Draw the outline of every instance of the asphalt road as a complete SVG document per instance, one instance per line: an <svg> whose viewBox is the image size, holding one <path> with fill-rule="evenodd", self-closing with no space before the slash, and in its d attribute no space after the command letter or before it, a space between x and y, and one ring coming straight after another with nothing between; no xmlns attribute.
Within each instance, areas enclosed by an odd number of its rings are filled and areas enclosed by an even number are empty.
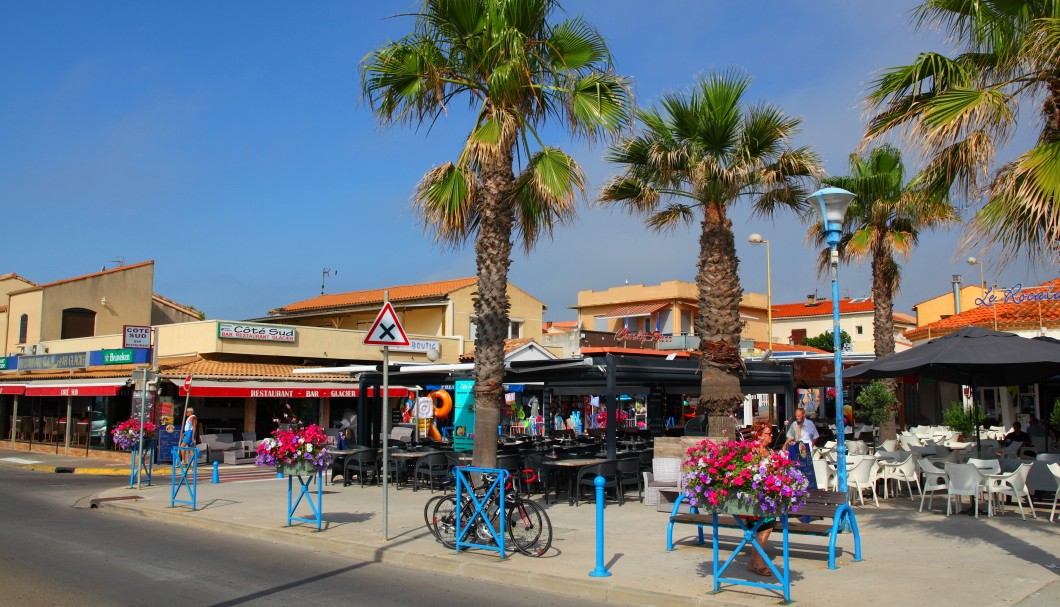
<svg viewBox="0 0 1060 607"><path fill-rule="evenodd" d="M143 606L340 605L463 607L478 604L536 607L572 604L572 598L419 572L387 565L354 561L304 550L226 536L206 534L198 530L117 515L89 507L92 495L121 483L119 478L43 473L0 467L0 606ZM600 605L580 601L578 605Z"/></svg>

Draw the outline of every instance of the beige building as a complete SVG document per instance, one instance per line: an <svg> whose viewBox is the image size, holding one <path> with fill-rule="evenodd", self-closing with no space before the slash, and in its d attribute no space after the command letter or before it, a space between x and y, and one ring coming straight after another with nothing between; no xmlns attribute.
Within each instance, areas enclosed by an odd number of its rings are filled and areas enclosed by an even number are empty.
<svg viewBox="0 0 1060 607"><path fill-rule="evenodd" d="M981 301L985 291L980 285L969 285L960 288L956 293L950 292L916 304L913 308L916 318L916 327L923 327L949 317L972 309L978 306L977 300Z"/></svg>
<svg viewBox="0 0 1060 607"><path fill-rule="evenodd" d="M824 333L833 331L833 304L831 300L822 300L809 296L806 302L782 304L775 304L773 308L774 337L779 341L795 345L803 344L805 339L815 337ZM873 327L874 303L870 298L840 299L840 330L849 334L851 338L850 351L857 353L874 353L874 331ZM915 321L912 316L895 312L894 323L896 351L901 351L911 347L911 343L902 336L903 332L915 326Z"/></svg>
<svg viewBox="0 0 1060 607"><path fill-rule="evenodd" d="M624 285L600 291L578 291L576 305L571 307L577 311L579 325L584 329L625 335L649 345L658 341L652 337L657 333L666 338L656 346L665 349L698 348L698 341L695 337L694 321L698 308L698 289L694 283L685 281L668 281L657 285ZM740 309L741 317L744 321L743 340L765 341L767 337L767 297L762 294L744 292Z"/></svg>
<svg viewBox="0 0 1060 607"><path fill-rule="evenodd" d="M456 338L459 342L455 358L471 352L476 335L476 327L473 301L478 283L477 276L436 282L397 286L361 291L322 295L271 310L268 316L254 320L266 323L280 323L288 325L364 331L369 329L383 305L385 291L405 331L423 338ZM508 288L510 325L508 339L530 338L539 339L542 333L545 304L510 282ZM432 347L430 343L414 344L413 351L424 352Z"/></svg>

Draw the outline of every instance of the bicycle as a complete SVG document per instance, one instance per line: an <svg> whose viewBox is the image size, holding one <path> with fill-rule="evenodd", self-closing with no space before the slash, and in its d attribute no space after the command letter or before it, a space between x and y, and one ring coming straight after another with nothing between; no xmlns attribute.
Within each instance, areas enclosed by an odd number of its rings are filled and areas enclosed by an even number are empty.
<svg viewBox="0 0 1060 607"><path fill-rule="evenodd" d="M518 551L528 556L538 557L546 553L551 546L553 535L551 522L546 512L534 502L524 498L512 490L513 484L510 478L505 485L505 528L502 532L506 533ZM424 519L428 528L439 542L450 548L456 548L456 494L447 494L430 498L424 506ZM485 516L476 514L476 509L470 495L462 497L461 508L462 528L473 527L468 533L478 542L491 545L495 543L490 527L497 530L500 510L496 494L490 494L483 505ZM473 491L480 502L485 496L481 487L474 487ZM497 477L483 474L483 480L490 485ZM535 478L528 478L526 482L532 482Z"/></svg>

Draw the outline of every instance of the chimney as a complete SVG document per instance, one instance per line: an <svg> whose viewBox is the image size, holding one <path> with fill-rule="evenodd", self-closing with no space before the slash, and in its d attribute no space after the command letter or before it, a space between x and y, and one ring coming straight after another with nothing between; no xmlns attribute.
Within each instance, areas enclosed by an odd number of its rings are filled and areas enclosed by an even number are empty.
<svg viewBox="0 0 1060 607"><path fill-rule="evenodd" d="M806 299L806 306L811 306L816 305L816 293L810 293L812 294L807 294Z"/></svg>
<svg viewBox="0 0 1060 607"><path fill-rule="evenodd" d="M961 314L960 299L960 286L962 282L962 278L961 275L952 275L951 279L953 291L954 304L955 314Z"/></svg>

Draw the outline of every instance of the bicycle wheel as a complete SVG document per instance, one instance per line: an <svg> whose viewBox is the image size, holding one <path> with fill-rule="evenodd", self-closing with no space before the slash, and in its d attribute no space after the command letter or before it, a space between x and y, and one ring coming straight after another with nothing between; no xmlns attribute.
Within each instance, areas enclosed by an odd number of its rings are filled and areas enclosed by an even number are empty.
<svg viewBox="0 0 1060 607"><path fill-rule="evenodd" d="M429 525L433 533L440 543L449 548L455 548L456 544L456 500L454 496L447 495L436 501Z"/></svg>
<svg viewBox="0 0 1060 607"><path fill-rule="evenodd" d="M517 500L515 504L509 506L506 512L506 525L508 534L517 550L526 555L536 557L543 555L550 548L552 540L552 526L547 514L542 508L532 501Z"/></svg>
<svg viewBox="0 0 1060 607"><path fill-rule="evenodd" d="M425 504L423 511L423 518L426 526L435 537L438 538L437 529L433 518L434 510L437 506L438 502L446 498L448 495L438 495L430 498Z"/></svg>

